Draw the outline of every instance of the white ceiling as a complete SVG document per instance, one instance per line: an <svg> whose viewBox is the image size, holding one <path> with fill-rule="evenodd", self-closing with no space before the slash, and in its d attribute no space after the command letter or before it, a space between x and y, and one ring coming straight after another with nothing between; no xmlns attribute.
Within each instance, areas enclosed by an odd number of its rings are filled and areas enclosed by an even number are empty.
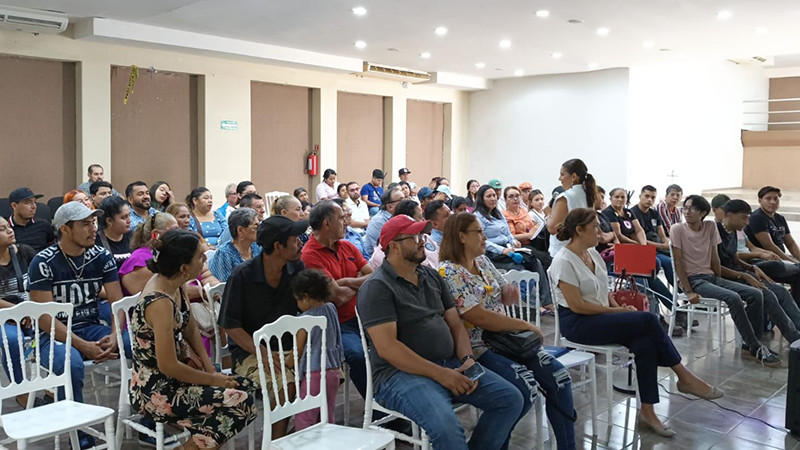
<svg viewBox="0 0 800 450"><path fill-rule="evenodd" d="M522 69L525 75L571 72L588 70L587 63L597 63L597 69L676 61L710 60L800 54L800 0L400 0L282 0L0 0L2 4L65 12L74 21L93 16L270 44L434 72L450 72L490 79L513 76L515 70ZM734 15L726 21L716 19L716 12L728 10ZM358 5L369 10L365 16L357 17L350 10ZM449 32L444 38L433 34L436 26L446 26ZM543 20L533 14L538 9L548 9L551 16ZM596 36L595 29L605 26L611 30L607 37ZM512 45L506 51L497 47L501 39L511 39ZM358 40L366 41L367 47L361 51L352 45ZM644 49L643 41L654 41L654 49ZM550 57L553 52L562 52L563 58L557 60ZM583 24L568 24L567 19L581 19ZM431 57L425 60L418 55L430 51ZM477 62L487 63L484 69L474 67Z"/></svg>

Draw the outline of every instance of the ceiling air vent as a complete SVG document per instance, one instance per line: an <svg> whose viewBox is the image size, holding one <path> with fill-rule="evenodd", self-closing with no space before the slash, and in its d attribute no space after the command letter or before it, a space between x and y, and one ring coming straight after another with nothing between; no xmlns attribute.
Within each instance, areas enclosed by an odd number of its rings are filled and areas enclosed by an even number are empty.
<svg viewBox="0 0 800 450"><path fill-rule="evenodd" d="M743 58L739 58L729 59L729 61L739 65L745 65L766 66L770 66L774 65L774 61L772 57L767 58L758 56L752 56L754 57Z"/></svg>
<svg viewBox="0 0 800 450"><path fill-rule="evenodd" d="M68 17L64 14L56 12L46 11L5 6L0 5L0 29L5 29L35 33L59 33L66 30L68 23Z"/></svg>
<svg viewBox="0 0 800 450"><path fill-rule="evenodd" d="M364 61L363 66L363 70L362 75L398 81L413 83L418 83L430 80L431 75L427 72L404 68L380 65Z"/></svg>

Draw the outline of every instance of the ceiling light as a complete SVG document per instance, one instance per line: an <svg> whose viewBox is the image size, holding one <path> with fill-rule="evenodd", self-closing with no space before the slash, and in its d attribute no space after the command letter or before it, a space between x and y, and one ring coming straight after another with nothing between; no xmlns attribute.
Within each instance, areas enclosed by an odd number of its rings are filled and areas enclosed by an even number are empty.
<svg viewBox="0 0 800 450"><path fill-rule="evenodd" d="M486 64L483 62L479 62L475 64L475 67L479 69L482 69L486 67Z"/></svg>
<svg viewBox="0 0 800 450"><path fill-rule="evenodd" d="M524 75L524 70L522 69L517 69L512 73L516 76L519 77Z"/></svg>
<svg viewBox="0 0 800 450"><path fill-rule="evenodd" d="M587 66L590 69L594 69L598 68L598 64L596 63L588 63Z"/></svg>
<svg viewBox="0 0 800 450"><path fill-rule="evenodd" d="M561 52L554 52L556 53L552 53L552 55L551 55L553 59L561 59L563 55Z"/></svg>
<svg viewBox="0 0 800 450"><path fill-rule="evenodd" d="M537 10L535 13L536 16L540 18L545 18L549 17L550 13L550 11L548 10Z"/></svg>
<svg viewBox="0 0 800 450"><path fill-rule="evenodd" d="M359 40L354 43L355 47L359 49L363 49L366 48L367 45L365 41Z"/></svg>
<svg viewBox="0 0 800 450"><path fill-rule="evenodd" d="M648 40L643 42L643 47L646 49L651 49L655 47L655 43L652 41Z"/></svg>
<svg viewBox="0 0 800 450"><path fill-rule="evenodd" d="M731 18L733 14L729 11L721 11L716 14L717 19L720 20L727 20Z"/></svg>
<svg viewBox="0 0 800 450"><path fill-rule="evenodd" d="M610 29L606 27L599 27L601 28L597 28L596 33L599 36L606 36L610 33Z"/></svg>
<svg viewBox="0 0 800 450"><path fill-rule="evenodd" d="M439 36L444 36L448 33L448 29L447 28L443 26L440 26L435 29L435 34Z"/></svg>
<svg viewBox="0 0 800 450"><path fill-rule="evenodd" d="M512 44L511 41L507 39L504 39L499 42L499 47L502 49L506 49L510 48Z"/></svg>
<svg viewBox="0 0 800 450"><path fill-rule="evenodd" d="M367 11L366 8L362 7L363 6L353 7L352 10L353 14L357 16L362 16L366 15Z"/></svg>
<svg viewBox="0 0 800 450"><path fill-rule="evenodd" d="M768 33L768 29L764 27L759 27L755 29L755 33L758 34L766 34Z"/></svg>
<svg viewBox="0 0 800 450"><path fill-rule="evenodd" d="M431 57L431 53L429 52L422 52L421 54L420 52L420 57L424 58L425 59L429 59Z"/></svg>

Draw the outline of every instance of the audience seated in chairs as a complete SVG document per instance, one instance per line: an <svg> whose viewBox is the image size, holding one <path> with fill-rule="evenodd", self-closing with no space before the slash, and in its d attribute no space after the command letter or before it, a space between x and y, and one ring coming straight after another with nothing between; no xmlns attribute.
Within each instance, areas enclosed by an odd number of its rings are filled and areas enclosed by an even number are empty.
<svg viewBox="0 0 800 450"><path fill-rule="evenodd" d="M419 266L424 259L424 242L419 236L430 224L416 221L404 215L397 215L387 222L380 233L380 245L387 256L382 265L359 290L358 311L369 339L376 401L384 407L399 412L421 426L427 433L434 449L498 449L507 447L511 432L522 413L523 399L519 389L488 369L477 382L464 375L464 371L476 364L468 335L444 280L431 268ZM468 445L464 430L453 409L453 403L471 404L483 410Z"/></svg>
<svg viewBox="0 0 800 450"><path fill-rule="evenodd" d="M659 402L658 379L657 367L670 367L678 377L677 388L680 392L692 394L702 398L712 399L721 397L723 392L701 380L681 363L681 357L663 328L658 325L658 318L649 312L637 311L631 306L620 307L608 293L607 273L605 264L597 251L599 229L596 211L584 208L570 210L557 234L558 239L567 243L555 256L549 272L558 306L561 331L566 338L576 343L596 345L617 344L626 346L634 353L637 372L638 391L641 401L641 409L637 417L638 427L651 430L664 437L672 437L677 433L660 420L654 409L654 404Z"/></svg>
<svg viewBox="0 0 800 450"><path fill-rule="evenodd" d="M297 237L306 230L308 224L305 220L295 222L286 217L274 215L260 223L257 232L257 242L262 248L261 254L237 266L227 280L219 314L218 324L228 337L228 344L233 362L233 372L259 385L260 379L253 334L267 323L273 322L283 315L295 316L298 311L298 304L291 291L291 280L306 268L300 258L300 246ZM277 397L283 404L284 398L294 399L295 394L294 371L288 371L277 381L280 390ZM286 435L288 418L273 424L272 432L273 439ZM287 334L283 340L283 351L290 353L293 347L291 336ZM270 404L274 405L276 393L270 388ZM282 392L282 378L286 379L288 392ZM280 350L276 340L269 350L276 352ZM268 350L261 347L262 354Z"/></svg>
<svg viewBox="0 0 800 450"><path fill-rule="evenodd" d="M197 325L190 313L189 303L184 288L186 281L197 278L205 266L205 256L196 233L180 230L166 232L151 244L156 257L148 261L148 270L154 274L146 283L132 315L130 326L134 337L133 350L133 375L129 394L132 406L143 414L156 420L175 424L189 430L193 437L184 448L216 448L231 439L257 417L255 402L256 384L244 377L232 376L217 372L203 346Z"/></svg>
<svg viewBox="0 0 800 450"><path fill-rule="evenodd" d="M424 247L425 255L425 260L420 264L436 269L439 265L439 244L434 241L430 233L433 230L429 230L420 237L425 241ZM403 200L397 206L395 210L394 216L401 215L405 215L418 222L424 220L420 206L412 200ZM369 259L369 264L373 270L377 270L383 263L385 256L380 245L376 245L373 256ZM443 200L436 200L429 205L433 205ZM449 216L449 209L447 213Z"/></svg>
<svg viewBox="0 0 800 450"><path fill-rule="evenodd" d="M256 212L250 208L243 207L235 210L231 213L227 221L230 232L232 236L232 240L219 247L215 252L208 264L213 276L222 282L226 281L236 266L260 254L261 248L256 242L256 233L259 223Z"/></svg>
<svg viewBox="0 0 800 450"><path fill-rule="evenodd" d="M680 202L683 195L683 190L678 184L671 184L666 189L665 198L659 204L657 209L664 225L665 234L669 237L670 227L675 224L683 222L683 217L680 205Z"/></svg>
<svg viewBox="0 0 800 450"><path fill-rule="evenodd" d="M114 328L116 322L110 313L110 305L100 298L101 287L107 300L112 303L122 297L116 265L111 254L104 248L95 244L96 223L95 218L103 214L98 210L91 210L79 202L70 202L61 206L56 212L53 223L59 234L58 242L38 253L31 261L28 272L30 299L42 303L53 302L74 304L72 348L67 350L61 345L55 345L53 356L53 370L59 374L64 370L65 351L71 351L70 368L74 401L83 402L84 361L103 362L118 355L118 351ZM50 348L54 339L59 342L65 341L66 328L59 321L56 325L56 335L43 337L40 342L43 367L49 364ZM94 437L79 431L81 449L94 446ZM50 329L50 316L42 316L41 328ZM63 392L58 392L59 397L63 398Z"/></svg>
<svg viewBox="0 0 800 450"><path fill-rule="evenodd" d="M572 449L576 447L573 422L574 416L570 374L558 360L541 348L533 359L513 361L493 351L483 340L483 330L494 332L511 331L531 331L542 336L542 331L530 322L506 316L504 305L516 305L519 297L518 287L508 283L484 254L485 238L478 220L472 214L462 213L447 219L440 254L441 262L438 272L443 277L454 300L456 309L467 324L472 350L479 363L515 386L522 394L523 404L520 419L527 413L538 393L537 384L545 391L547 415L550 421L559 449Z"/></svg>
<svg viewBox="0 0 800 450"><path fill-rule="evenodd" d="M219 239L227 225L224 216L220 213L213 210L213 197L211 192L206 188L201 186L193 189L187 197L186 202L191 211L190 226L190 230L199 233L212 248L216 248L219 242Z"/></svg>
<svg viewBox="0 0 800 450"><path fill-rule="evenodd" d="M36 194L30 189L26 187L18 188L11 192L8 198L13 212L8 219L9 224L13 230L18 244L25 244L30 246L37 252L46 248L52 244L55 240L55 235L52 226L45 221L35 219L37 208L36 200L44 196L40 194Z"/></svg>
<svg viewBox="0 0 800 450"><path fill-rule="evenodd" d="M526 270L539 274L539 281L538 285L540 304L544 306L552 304L550 288L545 271L540 261L530 254L514 251L522 247L520 242L514 238L509 229L508 224L501 212L497 208L497 200L496 189L489 185L484 185L478 191L476 207L474 213L483 229L486 239L486 246L485 251L486 255L498 268L508 270Z"/></svg>
<svg viewBox="0 0 800 450"><path fill-rule="evenodd" d="M759 340L763 327L763 294L759 289L722 278L718 246L721 242L720 235L714 222L704 220L711 210L709 202L699 195L690 195L683 202L683 212L686 222L673 225L670 232L670 236L676 270L676 275L690 303L698 303L701 297L712 298L724 302L727 306L734 323L744 342L742 354L750 356L766 367L780 367L781 359Z"/></svg>
<svg viewBox="0 0 800 450"><path fill-rule="evenodd" d="M99 228L96 243L104 247L111 253L118 268L130 257L131 253L130 243L132 238L130 214L130 208L127 202L119 196L108 196L101 204L99 209L103 211L103 215L97 219Z"/></svg>
<svg viewBox="0 0 800 450"><path fill-rule="evenodd" d="M161 212L165 212L170 205L172 203L176 201L175 196L167 182L163 181L158 181L150 187L149 193L152 205L155 209Z"/></svg>
<svg viewBox="0 0 800 450"><path fill-rule="evenodd" d="M721 241L718 248L722 277L743 283L760 290L763 296L763 302L764 312L780 331L782 336L790 343L800 339L800 310L788 291L782 286L776 283L757 266L748 264L740 259L737 252L737 243L736 232L743 230L747 224L751 211L750 205L745 201L736 199L728 201L720 207L724 212L722 220L716 222Z"/></svg>
<svg viewBox="0 0 800 450"><path fill-rule="evenodd" d="M504 189L503 194L507 205L506 209L502 212L507 222L509 229L516 240L526 247L530 249L532 253L542 264L545 270L550 266L551 258L548 253L541 251L533 246L532 238L536 235L540 227L545 226L544 223L533 219L524 205L523 196L520 189L515 186L509 186Z"/></svg>

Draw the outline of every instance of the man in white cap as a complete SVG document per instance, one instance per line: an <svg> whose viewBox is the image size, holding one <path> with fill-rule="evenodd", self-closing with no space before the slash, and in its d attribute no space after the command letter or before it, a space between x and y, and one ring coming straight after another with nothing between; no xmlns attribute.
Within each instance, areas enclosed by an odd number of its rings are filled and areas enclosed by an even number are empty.
<svg viewBox="0 0 800 450"><path fill-rule="evenodd" d="M119 356L114 328L115 324L110 311L110 304L122 297L116 264L111 253L102 246L94 245L97 232L96 218L103 214L101 210L90 210L82 202L70 202L63 205L56 211L53 223L58 235L57 242L38 253L30 263L28 275L31 300L42 303L55 302L73 304L72 349L70 358L73 399L78 402L83 402L84 361L102 362ZM44 335L40 341L42 358L41 365L48 366L52 339L63 343L66 339L66 319L56 321L55 336ZM65 357L64 345L55 345L53 369L56 374L63 374ZM94 446L94 438L79 431L81 449ZM49 316L41 316L40 329L49 330L51 326ZM105 289L106 302L99 297L100 289ZM63 399L64 392L60 388L58 395ZM126 352L130 351L126 341Z"/></svg>

